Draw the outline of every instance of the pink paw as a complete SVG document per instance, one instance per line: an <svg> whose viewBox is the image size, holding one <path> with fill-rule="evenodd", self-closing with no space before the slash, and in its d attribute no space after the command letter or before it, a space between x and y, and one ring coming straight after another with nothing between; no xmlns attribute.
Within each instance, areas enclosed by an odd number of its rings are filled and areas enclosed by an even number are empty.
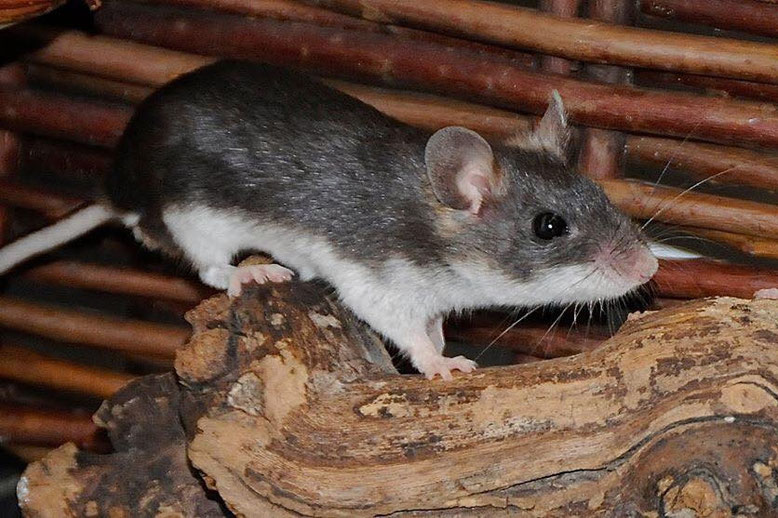
<svg viewBox="0 0 778 518"><path fill-rule="evenodd" d="M242 285L254 281L259 284L263 284L268 281L275 282L283 282L291 280L294 272L278 264L261 264L255 265L238 266L232 273L229 281L228 296L235 297L240 295L242 291Z"/></svg>
<svg viewBox="0 0 778 518"><path fill-rule="evenodd" d="M430 357L422 361L414 361L414 363L421 372L429 379L433 379L436 375L440 375L443 380L453 380L451 370L458 370L465 373L469 373L475 370L477 365L474 361L470 360L463 356L459 356L451 358L439 355Z"/></svg>
<svg viewBox="0 0 778 518"><path fill-rule="evenodd" d="M767 288L765 289L761 289L755 292L753 296L754 299L778 299L778 288Z"/></svg>

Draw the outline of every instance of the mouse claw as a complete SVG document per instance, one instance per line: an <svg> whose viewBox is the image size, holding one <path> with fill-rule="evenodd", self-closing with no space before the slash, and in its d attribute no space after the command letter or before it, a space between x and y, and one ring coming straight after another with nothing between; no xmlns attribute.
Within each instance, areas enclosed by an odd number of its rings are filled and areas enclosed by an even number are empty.
<svg viewBox="0 0 778 518"><path fill-rule="evenodd" d="M425 361L423 365L419 365L419 370L430 380L434 378L437 374L445 381L453 380L452 370L458 370L464 373L469 373L473 371L477 368L477 363L462 356L458 356L453 358L445 357L441 355Z"/></svg>
<svg viewBox="0 0 778 518"><path fill-rule="evenodd" d="M292 271L278 264L257 264L236 267L230 277L228 291L228 295L232 298L239 296L242 292L242 285L254 281L259 284L263 284L267 282L285 282L291 280L294 274Z"/></svg>

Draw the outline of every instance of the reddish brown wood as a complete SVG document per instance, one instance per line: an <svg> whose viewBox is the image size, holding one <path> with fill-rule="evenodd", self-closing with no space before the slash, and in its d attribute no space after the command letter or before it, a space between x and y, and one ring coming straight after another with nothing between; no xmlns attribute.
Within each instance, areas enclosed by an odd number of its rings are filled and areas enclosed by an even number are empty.
<svg viewBox="0 0 778 518"><path fill-rule="evenodd" d="M750 33L773 37L778 36L778 10L763 5L757 2L749 0L642 0L638 3L643 13L653 16L681 21L708 25L722 29L738 30Z"/></svg>
<svg viewBox="0 0 778 518"><path fill-rule="evenodd" d="M4 344L0 346L0 377L18 382L41 386L54 389L75 392L105 398L109 397L134 377L128 374L98 368L90 367L40 354L26 348Z"/></svg>
<svg viewBox="0 0 778 518"><path fill-rule="evenodd" d="M45 410L0 403L0 436L6 441L22 444L58 446L67 442L73 442L81 448L92 451L106 452L109 448L107 441L100 429L93 423L89 414L81 414L65 411Z"/></svg>
<svg viewBox="0 0 778 518"><path fill-rule="evenodd" d="M123 319L76 311L57 306L40 305L15 298L2 296L0 300L0 326L38 335L61 341L127 352L153 356L172 357L176 349L189 337L189 330L179 327L135 320Z"/></svg>
<svg viewBox="0 0 778 518"><path fill-rule="evenodd" d="M697 236L727 245L744 253L755 256L778 259L778 240L760 238L758 237L719 231L715 230L694 228L690 227L682 227L678 229Z"/></svg>
<svg viewBox="0 0 778 518"><path fill-rule="evenodd" d="M634 136L627 138L627 156L632 163L647 164L663 168L667 166L683 171L701 180L721 173L710 181L714 183L748 185L759 188L778 189L778 155L762 153L745 149L670 139Z"/></svg>
<svg viewBox="0 0 778 518"><path fill-rule="evenodd" d="M580 0L541 0L539 6L541 11L554 15L560 18L573 18L577 17L581 2ZM541 69L548 72L565 75L569 75L572 69L573 64L570 60L556 56L545 54L541 56Z"/></svg>
<svg viewBox="0 0 778 518"><path fill-rule="evenodd" d="M582 173L595 179L617 178L623 176L622 160L624 153L625 136L617 132L595 128L585 128L583 132L583 139L579 157L579 167ZM594 20L626 25L631 22L633 13L632 2L625 0L593 0L588 3L589 11L589 17ZM627 69L613 66L588 64L585 68L586 76L601 82L613 84L629 84L630 73Z"/></svg>
<svg viewBox="0 0 778 518"><path fill-rule="evenodd" d="M12 206L36 211L42 213L47 219L57 220L83 204L83 200L62 195L52 191L26 186L17 182L0 180L0 203Z"/></svg>
<svg viewBox="0 0 778 518"><path fill-rule="evenodd" d="M85 289L183 302L191 306L199 302L214 292L198 283L184 279L150 272L69 261L57 261L25 271L23 277L41 282Z"/></svg>
<svg viewBox="0 0 778 518"><path fill-rule="evenodd" d="M413 29L406 27L375 22L303 4L294 0L141 0L147 3L218 10L217 11L296 22L304 22L321 26L392 34L401 38L431 42L498 57L510 59L517 66L534 68L536 59L534 55L506 48L487 45L473 41L453 38L441 34ZM552 0L556 1L581 1L579 0Z"/></svg>
<svg viewBox="0 0 778 518"><path fill-rule="evenodd" d="M445 2L419 2L415 0L308 0L313 4L324 6L374 19L448 33L473 39L590 62L635 66L778 83L778 56L773 45L729 39L674 33L600 23L579 19L561 19L529 9L478 0L449 0Z"/></svg>
<svg viewBox="0 0 778 518"><path fill-rule="evenodd" d="M50 137L67 139L86 144L108 147L114 146L131 114L131 110L124 106L85 101L61 95L29 90L9 91L0 89L0 125L8 129L24 132L31 132Z"/></svg>
<svg viewBox="0 0 778 518"><path fill-rule="evenodd" d="M27 66L28 76L32 84L44 86L59 92L68 91L76 93L86 93L111 100L117 100L132 103L138 103L144 99L153 91L151 87L112 80L101 77L53 68L49 66L37 65L32 63Z"/></svg>
<svg viewBox="0 0 778 518"><path fill-rule="evenodd" d="M25 68L21 63L13 62L0 67L0 88L5 88L16 89L25 86L26 82L26 77Z"/></svg>
<svg viewBox="0 0 778 518"><path fill-rule="evenodd" d="M96 13L96 22L107 33L174 48L300 66L315 72L408 84L421 88L482 99L497 105L539 113L543 112L554 88L560 92L575 123L615 129L686 136L693 132L696 138L778 145L778 106L720 99L711 99L679 93L653 92L632 88L589 83L526 71L475 53L454 53L443 46L417 41L403 41L381 34L342 30L262 19L251 19L230 15L137 6L115 0Z"/></svg>
<svg viewBox="0 0 778 518"><path fill-rule="evenodd" d="M468 325L464 323L447 324L445 328L445 335L447 339L482 346L502 347L515 350L522 354L544 359L568 356L595 349L604 341L606 337L596 336L590 336L578 331L572 331L561 326L550 330L550 323L546 325L518 325L506 332L498 340L497 337L513 322L509 320L499 324L480 326Z"/></svg>
<svg viewBox="0 0 778 518"><path fill-rule="evenodd" d="M745 298L752 298L755 292L761 289L773 288L778 287L778 271L772 269L758 268L751 266L741 266L700 259L698 260L660 261L660 267L653 280L659 296L674 298L697 298L713 296L729 296Z"/></svg>
<svg viewBox="0 0 778 518"><path fill-rule="evenodd" d="M43 46L38 50L25 56L26 60L103 76L107 78L135 77L138 83L156 85L162 84L184 73L214 61L214 59L165 49L153 48L125 40L109 39L76 31L66 31L29 25L15 27L0 34L0 42L5 45L18 45ZM96 61L101 62L99 67L93 66Z"/></svg>
<svg viewBox="0 0 778 518"><path fill-rule="evenodd" d="M22 173L35 171L42 172L52 172L67 175L77 175L98 178L107 172L110 167L112 158L111 153L103 149L68 142L28 136L22 139L19 169Z"/></svg>
<svg viewBox="0 0 778 518"><path fill-rule="evenodd" d="M8 25L21 22L28 19L41 15L57 7L65 2L65 0L3 0L0 4L0 30Z"/></svg>
<svg viewBox="0 0 778 518"><path fill-rule="evenodd" d="M646 70L637 70L635 74L636 83L643 86L652 87L674 87L681 86L695 88L710 94L721 96L727 96L771 102L778 102L778 85L705 76Z"/></svg>
<svg viewBox="0 0 778 518"><path fill-rule="evenodd" d="M682 193L680 189L658 186L635 180L605 180L600 182L611 201L624 212L635 218L642 219L654 218L658 221L695 227L705 228L774 239L778 238L778 206L769 204L693 192Z"/></svg>

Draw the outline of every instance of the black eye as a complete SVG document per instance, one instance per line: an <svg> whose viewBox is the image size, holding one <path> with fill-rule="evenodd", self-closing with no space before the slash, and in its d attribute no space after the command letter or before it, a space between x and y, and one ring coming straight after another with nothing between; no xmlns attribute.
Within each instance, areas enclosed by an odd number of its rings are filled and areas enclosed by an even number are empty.
<svg viewBox="0 0 778 518"><path fill-rule="evenodd" d="M550 212L545 212L537 215L533 221L533 230L536 236L544 240L550 240L556 237L559 237L567 232L567 224L561 216Z"/></svg>

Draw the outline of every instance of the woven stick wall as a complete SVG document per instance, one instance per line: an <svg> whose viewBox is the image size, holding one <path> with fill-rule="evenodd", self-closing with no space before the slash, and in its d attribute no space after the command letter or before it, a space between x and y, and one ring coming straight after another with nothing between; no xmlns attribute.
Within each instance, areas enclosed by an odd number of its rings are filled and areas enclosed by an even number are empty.
<svg viewBox="0 0 778 518"><path fill-rule="evenodd" d="M110 166L111 151L138 102L162 84L223 56L296 67L404 122L431 130L456 123L495 139L530 127L545 108L552 90L559 91L579 132L579 170L599 182L616 205L637 220L659 222L660 236L689 237L668 243L695 247L705 258L662 261L653 283L653 308L671 307L683 300L711 296L752 297L756 291L778 287L778 207L774 193L778 179L778 4L753 0L682 1L670 0L544 0L528 7L468 0L426 2L399 0L149 0L142 2L107 0L90 14L82 6L3 29L0 35L0 228L4 242L58 219L94 196L100 178ZM5 292L0 297L0 376L4 381L0 411L0 432L6 449L28 460L71 440L84 449L103 452L111 446L89 416L100 402L137 375L169 370L176 350L190 335L181 315L212 293L183 268L138 248L122 229L107 229L15 270L4 280ZM533 362L593 350L612 333L605 321L548 333L558 313L513 328L496 342L511 363ZM478 347L489 345L505 327L505 315L486 313L447 324L447 338ZM43 6L15 11L12 3L1 23L25 19Z"/></svg>

